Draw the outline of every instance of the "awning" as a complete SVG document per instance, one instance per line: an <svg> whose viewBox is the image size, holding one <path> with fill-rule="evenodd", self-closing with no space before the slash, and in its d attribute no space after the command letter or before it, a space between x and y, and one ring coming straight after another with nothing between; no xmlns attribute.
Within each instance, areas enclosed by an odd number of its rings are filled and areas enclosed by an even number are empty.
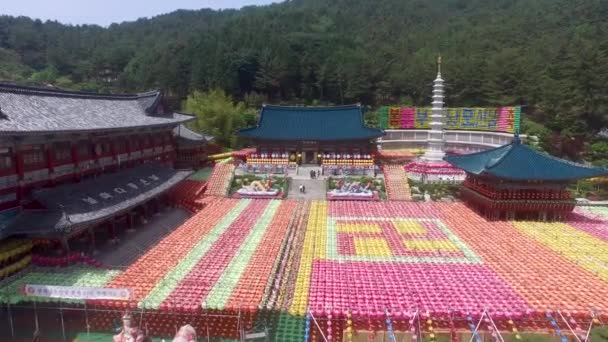
<svg viewBox="0 0 608 342"><path fill-rule="evenodd" d="M180 171L156 164L144 164L135 168L101 176L81 182L33 192L32 197L49 209L37 211L24 211L7 227L0 234L0 238L13 235L27 235L31 237L55 237L68 234L76 230L81 229L123 213L165 192L190 175L192 171Z"/></svg>

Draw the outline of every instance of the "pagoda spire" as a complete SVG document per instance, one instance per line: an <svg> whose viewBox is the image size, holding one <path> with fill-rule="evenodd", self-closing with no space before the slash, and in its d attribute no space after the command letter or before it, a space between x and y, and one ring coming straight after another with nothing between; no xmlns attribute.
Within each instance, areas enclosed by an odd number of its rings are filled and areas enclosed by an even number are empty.
<svg viewBox="0 0 608 342"><path fill-rule="evenodd" d="M441 66L442 60L441 55L438 55L437 62L437 76L433 83L432 108L429 136L427 149L422 159L433 162L441 162L445 154L444 148L445 144L443 128L444 114L444 81L441 75Z"/></svg>
<svg viewBox="0 0 608 342"><path fill-rule="evenodd" d="M442 59L441 54L439 54L437 60L438 75L442 74L441 73L441 67Z"/></svg>

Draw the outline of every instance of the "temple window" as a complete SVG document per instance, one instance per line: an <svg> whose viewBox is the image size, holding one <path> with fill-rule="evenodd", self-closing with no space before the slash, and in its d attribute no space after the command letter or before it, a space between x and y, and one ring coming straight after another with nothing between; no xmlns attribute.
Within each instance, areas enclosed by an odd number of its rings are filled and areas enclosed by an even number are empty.
<svg viewBox="0 0 608 342"><path fill-rule="evenodd" d="M0 148L0 170L12 169L13 165L12 156L12 152L11 148Z"/></svg>
<svg viewBox="0 0 608 342"><path fill-rule="evenodd" d="M120 153L125 153L127 149L126 148L126 143L124 138L119 138L114 141L114 142L117 153L122 154Z"/></svg>
<svg viewBox="0 0 608 342"><path fill-rule="evenodd" d="M136 136L131 142L132 150L137 151L135 150L139 150L140 146L140 143L138 138Z"/></svg>
<svg viewBox="0 0 608 342"><path fill-rule="evenodd" d="M55 143L53 146L53 152L55 161L60 162L70 161L72 157L71 154L70 143L68 142L62 142L60 143Z"/></svg>
<svg viewBox="0 0 608 342"><path fill-rule="evenodd" d="M40 145L34 145L28 150L24 151L23 158L23 162L25 166L29 166L40 165L44 163L45 161L44 154L44 150L42 146Z"/></svg>
<svg viewBox="0 0 608 342"><path fill-rule="evenodd" d="M91 146L88 141L83 141L79 142L77 150L78 152L78 156L83 159L88 158L92 155Z"/></svg>
<svg viewBox="0 0 608 342"><path fill-rule="evenodd" d="M100 143L100 146L101 154L104 155L110 154L111 150L110 151L110 146L108 142L102 142L104 143Z"/></svg>

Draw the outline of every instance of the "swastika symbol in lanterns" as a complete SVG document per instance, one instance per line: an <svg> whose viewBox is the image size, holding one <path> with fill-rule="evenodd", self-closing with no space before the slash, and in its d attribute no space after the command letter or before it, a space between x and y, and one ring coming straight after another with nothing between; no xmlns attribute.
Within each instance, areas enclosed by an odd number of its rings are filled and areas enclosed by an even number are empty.
<svg viewBox="0 0 608 342"><path fill-rule="evenodd" d="M329 259L347 261L375 261L408 262L463 263L481 263L480 258L441 221L437 219L413 218L344 218L328 217L327 224L327 240L336 242L327 244L327 255Z"/></svg>

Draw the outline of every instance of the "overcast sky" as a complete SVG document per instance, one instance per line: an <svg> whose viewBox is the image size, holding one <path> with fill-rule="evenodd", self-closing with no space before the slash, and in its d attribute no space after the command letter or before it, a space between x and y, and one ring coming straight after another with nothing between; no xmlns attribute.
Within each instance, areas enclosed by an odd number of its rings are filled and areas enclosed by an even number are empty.
<svg viewBox="0 0 608 342"><path fill-rule="evenodd" d="M142 17L149 17L174 11L178 9L190 9L211 8L215 9L234 8L239 8L250 5L263 5L275 2L280 2L280 0L0 0L0 14L16 16L22 15L37 19L48 20L57 20L63 23L72 24L96 24L104 26L117 22L132 21Z"/></svg>

